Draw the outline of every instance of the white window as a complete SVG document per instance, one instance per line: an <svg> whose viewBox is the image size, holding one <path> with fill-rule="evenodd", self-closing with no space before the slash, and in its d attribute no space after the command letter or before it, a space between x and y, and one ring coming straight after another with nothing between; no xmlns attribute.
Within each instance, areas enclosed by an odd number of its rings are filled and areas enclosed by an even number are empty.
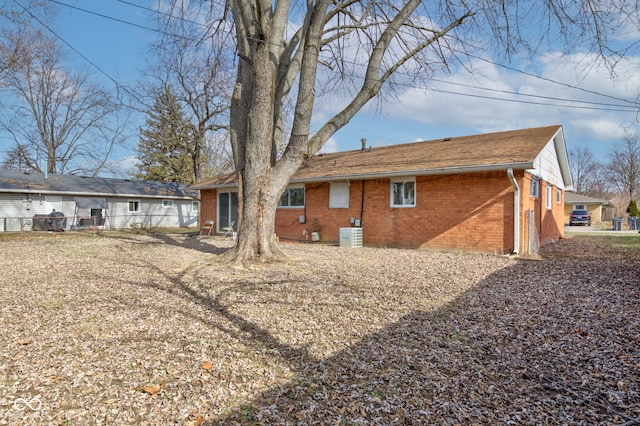
<svg viewBox="0 0 640 426"><path fill-rule="evenodd" d="M573 210L587 210L586 205L584 204L574 204L573 206Z"/></svg>
<svg viewBox="0 0 640 426"><path fill-rule="evenodd" d="M138 200L129 200L128 203L128 212L131 213L136 213L140 212L140 201Z"/></svg>
<svg viewBox="0 0 640 426"><path fill-rule="evenodd" d="M170 208L174 206L173 200L163 200L162 204L163 208Z"/></svg>
<svg viewBox="0 0 640 426"><path fill-rule="evenodd" d="M538 198L539 196L539 179L536 177L532 177L531 180L530 196L534 198Z"/></svg>
<svg viewBox="0 0 640 426"><path fill-rule="evenodd" d="M349 183L330 183L329 192L329 208L349 208L350 188Z"/></svg>
<svg viewBox="0 0 640 426"><path fill-rule="evenodd" d="M552 207L552 194L553 196L552 188L553 190L552 186L547 184L546 189L546 207L547 209L551 209Z"/></svg>
<svg viewBox="0 0 640 426"><path fill-rule="evenodd" d="M415 178L410 178L408 179L395 179L391 181L391 207L415 207Z"/></svg>
<svg viewBox="0 0 640 426"><path fill-rule="evenodd" d="M278 206L281 207L292 207L296 208L305 206L305 190L303 186L297 187L292 187L285 189L279 201Z"/></svg>
<svg viewBox="0 0 640 426"><path fill-rule="evenodd" d="M199 211L199 202L197 201L192 201L192 211Z"/></svg>
<svg viewBox="0 0 640 426"><path fill-rule="evenodd" d="M556 189L556 202L557 204L561 204L561 198L562 200L561 191L558 187L558 189Z"/></svg>

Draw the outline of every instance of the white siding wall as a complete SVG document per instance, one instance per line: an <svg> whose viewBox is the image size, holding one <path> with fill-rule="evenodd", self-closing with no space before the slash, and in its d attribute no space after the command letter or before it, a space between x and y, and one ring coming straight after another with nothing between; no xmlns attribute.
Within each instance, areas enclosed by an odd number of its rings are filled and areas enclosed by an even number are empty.
<svg viewBox="0 0 640 426"><path fill-rule="evenodd" d="M198 212L192 209L192 204L191 200L173 200L173 207L163 207L163 199L136 198L127 198L109 199L109 209L108 213L112 228L119 229L126 229L134 226L140 226L144 228L155 227L178 227L197 226ZM139 202L139 212L128 212L129 200L135 200Z"/></svg>
<svg viewBox="0 0 640 426"><path fill-rule="evenodd" d="M126 198L104 197L108 204L106 225L106 229L130 229L134 223L146 228L151 227L180 227L197 226L198 220L198 210L193 208L192 200L173 200L173 207L163 207L163 199L158 199L130 197ZM33 215L47 215L52 212L47 210L48 204L43 195L30 194L0 193L0 233L5 230L5 218L22 218L26 231L31 229ZM62 212L67 218L66 229L70 229L73 224L75 212L75 206L74 196L62 196L57 210ZM136 200L140 202L140 213L128 212L128 200ZM90 216L90 209L82 209L77 212L78 216Z"/></svg>
<svg viewBox="0 0 640 426"><path fill-rule="evenodd" d="M559 162L554 142L552 139L544 148L535 160L534 163L534 169L530 171L545 181L563 190L565 189Z"/></svg>

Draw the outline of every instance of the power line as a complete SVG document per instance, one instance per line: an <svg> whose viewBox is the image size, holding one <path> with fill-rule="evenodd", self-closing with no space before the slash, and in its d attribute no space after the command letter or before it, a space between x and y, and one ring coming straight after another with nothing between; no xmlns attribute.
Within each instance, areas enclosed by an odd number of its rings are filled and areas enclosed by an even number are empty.
<svg viewBox="0 0 640 426"><path fill-rule="evenodd" d="M75 6L56 0L48 0L59 5L76 10L99 17L117 22L135 27L141 29L158 33L163 35L167 35L173 37L191 40L191 38L181 35L169 33L165 31L135 23L93 11Z"/></svg>
<svg viewBox="0 0 640 426"><path fill-rule="evenodd" d="M16 0L12 0L20 7L33 19L41 25L83 59L102 74L115 84L117 90L122 90L130 95L136 97L140 95L125 86L120 84L117 80L110 75L81 52L74 47L69 43L54 30L43 22L35 15Z"/></svg>
<svg viewBox="0 0 640 426"><path fill-rule="evenodd" d="M503 68L532 77L555 84L567 87L572 89L577 90L596 95L631 104L637 107L640 107L637 102L631 101L627 99L617 97L605 94L591 90L572 85L567 83L561 82L550 78L544 77L503 64L498 63L476 56L467 53L461 52L456 52L464 54L472 58Z"/></svg>
<svg viewBox="0 0 640 426"><path fill-rule="evenodd" d="M430 79L436 83L455 85L472 89L518 96L562 102L570 102L578 104L595 106L563 105L557 104L479 95L418 86L409 84L395 83L405 87L428 90L441 93L492 100L578 109L599 110L615 112L636 112L640 105L636 102L590 90L541 76L464 52L457 52L472 58L525 75L551 83L629 104L625 105L586 101L529 94L524 94L512 91L501 90L476 86L462 83L448 82L444 80ZM57 0L50 0L54 3L103 18L157 33L174 37L186 38L186 37L145 26L92 11L67 4ZM29 12L29 14L75 52L118 86L132 95L130 90L120 85L117 81L42 22ZM123 0L115 0L121 3L125 4L158 14L162 14L162 12ZM343 62L358 66L366 66L360 63L343 59ZM171 17L205 27L200 23L177 17ZM362 76L346 74L353 78L362 78ZM255 41L266 43L270 42L255 39ZM402 71L395 71L399 75L403 75ZM596 106L606 107L600 109Z"/></svg>
<svg viewBox="0 0 640 426"><path fill-rule="evenodd" d="M535 105L539 105L546 106L564 108L578 109L593 110L613 112L638 112L630 109L618 109L612 108L594 107L574 105L563 105L532 101L485 96L482 95L465 93L450 91L439 89L429 88L428 90L441 93L483 99L502 101ZM573 101L569 100L568 102L581 102L579 101ZM629 106L624 108L630 108Z"/></svg>
<svg viewBox="0 0 640 426"><path fill-rule="evenodd" d="M434 79L429 80L439 83L452 85L474 89L519 96L550 100L554 101L569 102L580 104L592 105L619 108L624 108L620 110L611 110L614 111L636 111L640 106L639 104L629 105L625 105L588 101L554 97L539 95L522 93L506 90L502 90L475 86L458 82L449 82L444 80ZM447 91L441 90L437 90L444 93L448 93ZM594 107L585 109L598 109ZM449 92L452 94L458 94L455 92ZM504 101L509 99L500 99ZM539 103L543 105L545 103Z"/></svg>
<svg viewBox="0 0 640 426"><path fill-rule="evenodd" d="M156 9L149 8L141 5L137 4L124 0L115 0L115 1L134 7L160 15L167 16L172 19L176 19L192 24L197 25L206 29L209 27L199 22L187 19L183 17L171 15L167 15L167 14Z"/></svg>

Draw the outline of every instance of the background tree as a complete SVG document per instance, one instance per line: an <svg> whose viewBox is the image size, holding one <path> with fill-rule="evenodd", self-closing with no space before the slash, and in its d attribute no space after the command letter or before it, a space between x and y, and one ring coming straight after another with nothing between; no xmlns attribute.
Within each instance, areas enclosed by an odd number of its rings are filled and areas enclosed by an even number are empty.
<svg viewBox="0 0 640 426"><path fill-rule="evenodd" d="M593 180L598 172L600 165L593 155L593 153L586 147L584 146L569 150L569 157L574 191L581 194L586 194L589 189L591 181Z"/></svg>
<svg viewBox="0 0 640 426"><path fill-rule="evenodd" d="M190 124L186 118L181 106L172 92L170 87L166 87L157 97L153 109L148 111L145 126L140 132L140 137L138 147L138 159L140 172L134 175L135 178L149 180L185 183L193 183L195 178L190 147L193 137Z"/></svg>
<svg viewBox="0 0 640 426"><path fill-rule="evenodd" d="M155 54L154 63L150 68L151 92L156 92L158 88L171 87L177 102L182 105L185 124L190 127L191 141L185 148L191 159L194 182L206 176L228 172L231 159L228 138L224 137L228 130L228 116L230 105L230 94L233 82L233 68L232 57L224 50L230 43L225 37L213 37L206 34L211 28L203 22L211 21L211 17L206 15L212 10L202 11L200 2L176 2L163 17L160 23L163 35L151 51Z"/></svg>
<svg viewBox="0 0 640 426"><path fill-rule="evenodd" d="M637 134L627 134L614 146L609 157L608 171L608 175L615 186L620 191L627 201L635 199L639 193L640 189L640 140Z"/></svg>
<svg viewBox="0 0 640 426"><path fill-rule="evenodd" d="M90 83L87 73L73 73L64 67L65 56L55 41L42 33L24 26L10 37L3 38L0 44L0 57L10 58L2 78L3 89L11 101L0 106L0 127L9 134L13 145L6 153L3 168L30 170L41 172L95 175L108 166L108 158L114 146L122 141L122 122L118 118L119 107L105 91Z"/></svg>
<svg viewBox="0 0 640 426"><path fill-rule="evenodd" d="M275 242L274 225L278 200L296 170L385 87L393 89L394 83L411 84L417 79L427 80L436 73L458 64L471 67L467 54L484 54L489 44L498 52L511 56L521 52L530 55L540 46L559 43L567 51L576 46L594 51L614 65L618 54L609 42L622 28L637 28L638 11L633 0L624 0L608 5L606 11L596 8L589 0L496 2L444 0L429 1L383 2L375 0L350 0L298 2L287 0L234 0L228 3L209 2L211 9L210 17L220 17L209 23L211 37L228 41L229 17L233 20L237 66L230 113L230 136L239 191L238 239L234 248L226 253L226 259L233 262L267 261L285 258ZM311 124L317 99L327 100L335 109L335 114L322 122ZM293 110L291 128L285 129L285 112L290 106ZM175 0L172 4L175 9L184 2Z"/></svg>

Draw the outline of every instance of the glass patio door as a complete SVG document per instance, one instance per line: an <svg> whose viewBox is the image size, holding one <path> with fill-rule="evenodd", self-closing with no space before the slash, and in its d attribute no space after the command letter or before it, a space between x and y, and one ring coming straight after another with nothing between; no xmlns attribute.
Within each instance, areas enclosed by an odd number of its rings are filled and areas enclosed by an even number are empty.
<svg viewBox="0 0 640 426"><path fill-rule="evenodd" d="M234 227L237 226L238 210L238 192L218 192L218 210L217 228L219 233L222 228L229 226L231 222L234 222Z"/></svg>

